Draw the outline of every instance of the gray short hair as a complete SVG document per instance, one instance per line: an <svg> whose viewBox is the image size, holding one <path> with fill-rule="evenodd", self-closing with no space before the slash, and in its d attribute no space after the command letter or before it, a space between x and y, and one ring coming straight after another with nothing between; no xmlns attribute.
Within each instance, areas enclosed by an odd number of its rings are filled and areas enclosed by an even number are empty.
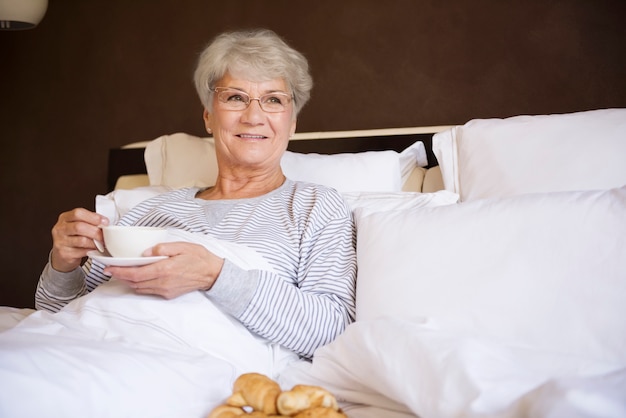
<svg viewBox="0 0 626 418"><path fill-rule="evenodd" d="M204 107L211 110L214 84L227 73L235 76L257 81L265 81L283 77L294 97L295 116L310 98L310 93L313 83L309 70L308 63L304 55L289 46L284 40L271 30L263 29L258 30L227 32L217 36L203 51L199 58L194 75L194 80L197 92Z"/></svg>

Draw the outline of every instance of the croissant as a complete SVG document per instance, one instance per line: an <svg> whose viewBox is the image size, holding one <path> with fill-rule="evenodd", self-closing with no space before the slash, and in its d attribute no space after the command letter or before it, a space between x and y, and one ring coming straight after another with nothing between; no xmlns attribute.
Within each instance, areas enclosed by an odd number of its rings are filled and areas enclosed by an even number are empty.
<svg viewBox="0 0 626 418"><path fill-rule="evenodd" d="M297 414L292 418L348 418L345 414L338 410L332 408L322 407L316 407L314 408L308 409Z"/></svg>
<svg viewBox="0 0 626 418"><path fill-rule="evenodd" d="M281 388L276 382L264 375L257 373L247 373L238 377L234 383L233 388L233 395L229 397L226 403L231 406L240 407L248 406L267 415L277 415L276 400L281 392Z"/></svg>
<svg viewBox="0 0 626 418"><path fill-rule="evenodd" d="M244 415L245 411L241 408L228 405L220 405L213 410L208 416L207 418L235 418Z"/></svg>
<svg viewBox="0 0 626 418"><path fill-rule="evenodd" d="M291 390L283 392L279 395L276 402L278 412L282 415L290 416L295 415L305 410L317 407L322 407L329 408L335 411L339 409L335 397L329 392L321 387L306 385L296 385Z"/></svg>
<svg viewBox="0 0 626 418"><path fill-rule="evenodd" d="M329 392L322 387L306 385L296 385L290 390L281 393L281 388L275 381L264 375L256 373L247 373L238 377L233 385L233 394L226 400L226 404L216 407L206 418L236 418L240 417L259 418L347 418L339 408L336 398Z"/></svg>

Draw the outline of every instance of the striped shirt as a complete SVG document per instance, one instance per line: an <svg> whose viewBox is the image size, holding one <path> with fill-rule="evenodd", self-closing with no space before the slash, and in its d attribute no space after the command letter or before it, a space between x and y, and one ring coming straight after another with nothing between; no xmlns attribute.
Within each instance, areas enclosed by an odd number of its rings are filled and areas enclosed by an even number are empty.
<svg viewBox="0 0 626 418"><path fill-rule="evenodd" d="M287 180L281 187L263 196L247 199L223 200L206 200L195 198L198 188L180 189L157 196L141 203L126 214L120 221L120 225L143 225L173 227L195 233L208 234L219 239L246 245L265 257L275 272L257 270L245 271L226 259L220 275L212 288L205 292L206 296L240 321L251 331L304 357L311 358L315 349L330 342L354 320L355 308L356 258L355 228L350 210L338 192L323 186ZM48 265L42 274L36 293L37 308L57 311L71 300L85 294L110 278L102 273L103 265L89 260L82 268L70 273L57 273Z"/></svg>

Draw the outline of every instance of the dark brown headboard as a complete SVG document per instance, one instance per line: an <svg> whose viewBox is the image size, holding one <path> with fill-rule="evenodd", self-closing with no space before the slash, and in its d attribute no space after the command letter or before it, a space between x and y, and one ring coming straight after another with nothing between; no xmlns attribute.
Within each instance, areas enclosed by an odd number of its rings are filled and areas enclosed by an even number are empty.
<svg viewBox="0 0 626 418"><path fill-rule="evenodd" d="M418 141L424 142L428 160L428 168L438 164L432 149L432 135L449 127L445 126L437 127L384 129L377 130L355 131L308 133L299 133L289 142L288 149L292 152L330 154L390 150L400 152ZM109 191L113 190L118 178L123 175L146 174L146 166L144 160L144 147L138 148L115 148L109 150L107 185Z"/></svg>

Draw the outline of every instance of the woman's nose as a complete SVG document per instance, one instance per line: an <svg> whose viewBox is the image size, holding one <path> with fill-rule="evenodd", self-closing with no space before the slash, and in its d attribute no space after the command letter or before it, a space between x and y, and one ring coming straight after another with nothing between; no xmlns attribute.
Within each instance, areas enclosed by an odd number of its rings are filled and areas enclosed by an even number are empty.
<svg viewBox="0 0 626 418"><path fill-rule="evenodd" d="M259 123L264 119L265 115L265 111L261 108L259 99L251 99L249 104L243 112L242 117L242 121L250 123Z"/></svg>

